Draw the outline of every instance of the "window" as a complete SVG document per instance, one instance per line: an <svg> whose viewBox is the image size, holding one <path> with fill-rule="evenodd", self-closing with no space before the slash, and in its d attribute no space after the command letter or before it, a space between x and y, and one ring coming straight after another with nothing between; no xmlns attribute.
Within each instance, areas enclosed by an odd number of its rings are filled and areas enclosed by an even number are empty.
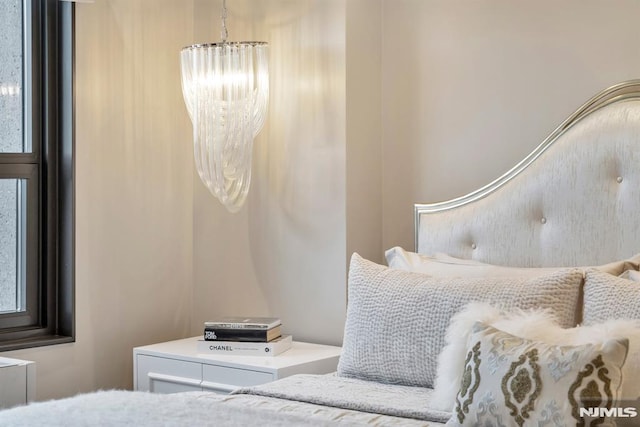
<svg viewBox="0 0 640 427"><path fill-rule="evenodd" d="M0 351L74 341L74 302L73 145L73 4L56 0L1 0L0 5L0 76L0 212Z"/></svg>

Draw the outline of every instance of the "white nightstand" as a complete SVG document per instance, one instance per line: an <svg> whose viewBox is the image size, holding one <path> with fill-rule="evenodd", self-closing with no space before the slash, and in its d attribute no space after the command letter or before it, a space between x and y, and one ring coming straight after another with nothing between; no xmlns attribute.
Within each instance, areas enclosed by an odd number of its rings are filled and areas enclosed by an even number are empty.
<svg viewBox="0 0 640 427"><path fill-rule="evenodd" d="M279 355L271 357L249 356L215 355L197 353L197 341L201 336L140 347L133 348L134 380L134 390L168 393L187 391L210 391L226 394L240 387L262 384L299 373L318 374L330 373L336 370L341 349L340 347L306 343L294 341L290 349Z"/></svg>
<svg viewBox="0 0 640 427"><path fill-rule="evenodd" d="M0 408L7 408L28 403L34 400L36 385L35 375L36 363L29 361L0 357Z"/></svg>

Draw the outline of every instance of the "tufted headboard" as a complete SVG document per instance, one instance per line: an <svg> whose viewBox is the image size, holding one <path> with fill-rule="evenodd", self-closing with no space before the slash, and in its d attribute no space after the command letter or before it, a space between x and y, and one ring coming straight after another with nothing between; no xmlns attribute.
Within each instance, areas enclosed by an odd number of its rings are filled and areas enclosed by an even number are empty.
<svg viewBox="0 0 640 427"><path fill-rule="evenodd" d="M416 252L428 254L438 252L500 265L535 267L595 265L629 257L640 252L640 79L617 84L596 95L564 122L527 157L498 179L468 195L445 202L415 205Z"/></svg>

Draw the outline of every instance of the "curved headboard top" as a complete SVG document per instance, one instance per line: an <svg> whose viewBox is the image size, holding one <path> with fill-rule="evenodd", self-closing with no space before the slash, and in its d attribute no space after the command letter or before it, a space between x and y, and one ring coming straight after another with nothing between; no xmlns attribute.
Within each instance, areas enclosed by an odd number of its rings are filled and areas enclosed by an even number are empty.
<svg viewBox="0 0 640 427"><path fill-rule="evenodd" d="M616 85L596 95L564 122L526 158L505 174L491 183L465 196L441 203L415 204L416 250L420 253L431 254L438 252L500 265L538 267L595 265L629 257L640 252L640 79Z"/></svg>

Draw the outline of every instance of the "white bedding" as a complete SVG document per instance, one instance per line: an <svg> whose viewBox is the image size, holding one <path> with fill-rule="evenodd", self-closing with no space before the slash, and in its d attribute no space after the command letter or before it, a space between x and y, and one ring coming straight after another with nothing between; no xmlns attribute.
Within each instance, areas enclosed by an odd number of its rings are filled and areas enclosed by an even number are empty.
<svg viewBox="0 0 640 427"><path fill-rule="evenodd" d="M334 375L295 375L275 382L240 390L236 393L249 393L255 395L274 397L368 413L380 414L388 416L434 422L446 422L450 417L452 413L430 409L429 403L434 389L428 388L386 384L358 379L342 377Z"/></svg>
<svg viewBox="0 0 640 427"><path fill-rule="evenodd" d="M157 394L145 392L117 391L103 391L79 395L71 398L37 403L0 411L0 426L6 427L95 426L167 426L222 426L226 427L255 426L329 426L333 425L362 426L432 427L444 425L437 421L445 421L450 414L443 412L428 410L428 400L432 390L419 388L387 385L332 376L298 375L264 385L240 390L238 394L222 395L205 392L193 392L170 394Z"/></svg>

